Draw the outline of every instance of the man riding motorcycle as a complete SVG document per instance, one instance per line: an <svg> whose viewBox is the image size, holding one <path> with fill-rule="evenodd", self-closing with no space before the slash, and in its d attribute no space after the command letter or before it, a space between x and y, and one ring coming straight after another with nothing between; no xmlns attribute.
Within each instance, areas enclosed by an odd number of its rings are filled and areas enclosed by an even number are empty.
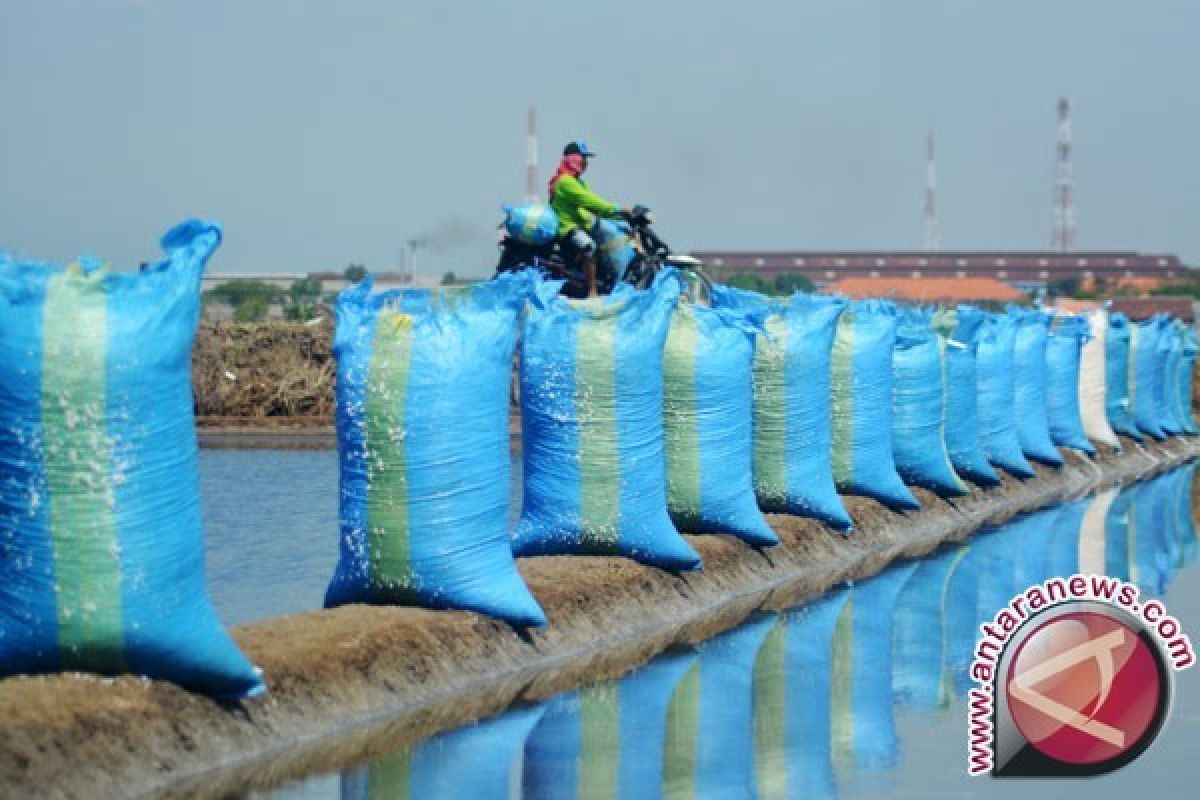
<svg viewBox="0 0 1200 800"><path fill-rule="evenodd" d="M588 159L595 156L583 141L571 141L564 149L560 164L548 184L550 206L557 214L559 221L558 235L560 247L567 262L580 264L583 268L589 297L596 296L596 243L592 232L598 218L616 218L630 213L595 194L581 177L588 167Z"/></svg>

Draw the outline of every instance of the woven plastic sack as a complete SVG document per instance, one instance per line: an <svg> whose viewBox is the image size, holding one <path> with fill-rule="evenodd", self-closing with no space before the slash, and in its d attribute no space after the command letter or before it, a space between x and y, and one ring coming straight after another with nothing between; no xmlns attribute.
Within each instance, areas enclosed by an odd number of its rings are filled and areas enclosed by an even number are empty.
<svg viewBox="0 0 1200 800"><path fill-rule="evenodd" d="M325 598L326 607L350 603L401 604L474 610L519 625L545 625L545 617L517 572L508 541L509 469L508 396L518 313L536 286L546 293L558 287L538 284L530 270L463 290L393 290L372 294L370 279L341 293L337 303L338 322L333 349L337 364L336 415L340 463L340 559Z"/></svg>
<svg viewBox="0 0 1200 800"><path fill-rule="evenodd" d="M1107 420L1115 433L1131 437L1136 441L1142 441L1144 437L1133 418L1130 388L1134 362L1132 347L1133 326L1125 315L1118 312L1110 315L1105 340L1105 364L1106 368L1105 403Z"/></svg>
<svg viewBox="0 0 1200 800"><path fill-rule="evenodd" d="M627 269L637 254L628 223L618 220L598 219L593 227L592 234L596 242L598 267L607 270L619 281L623 278Z"/></svg>
<svg viewBox="0 0 1200 800"><path fill-rule="evenodd" d="M1168 434L1164 427L1166 412L1163 390L1164 354L1160 352L1160 328L1163 317L1156 315L1150 319L1131 325L1129 383L1130 408L1135 423L1140 431L1158 440L1164 440Z"/></svg>
<svg viewBox="0 0 1200 800"><path fill-rule="evenodd" d="M161 243L167 258L135 274L110 273L98 265L60 267L0 259L0 542L0 675L80 670L105 674L136 673L229 700L259 694L265 685L219 623L206 590L189 357L200 310L200 284L205 263L222 239L217 224L190 220L166 232Z"/></svg>
<svg viewBox="0 0 1200 800"><path fill-rule="evenodd" d="M782 614L760 648L754 667L754 744L757 769L756 784L759 798L831 798L837 795L837 786L831 754L832 687L844 673L835 676L832 665L834 633L848 595L846 589L834 589L804 607Z"/></svg>
<svg viewBox="0 0 1200 800"><path fill-rule="evenodd" d="M846 308L845 300L797 293L788 303L775 304L766 322L767 334L758 338L754 366L754 480L759 505L763 510L809 516L840 530L848 530L853 526L834 485L831 461L831 354L838 321Z"/></svg>
<svg viewBox="0 0 1200 800"><path fill-rule="evenodd" d="M939 336L944 377L945 418L944 439L953 469L961 477L986 487L999 485L1001 480L987 459L980 430L977 356L979 336L986 319L984 312L969 306L961 305L954 309L940 310L934 314L933 325Z"/></svg>
<svg viewBox="0 0 1200 800"><path fill-rule="evenodd" d="M689 798L745 797L754 781L754 668L756 657L765 637L775 625L775 616L761 615L697 645L698 656L689 670L676 685L667 714L663 761L664 797Z"/></svg>
<svg viewBox="0 0 1200 800"><path fill-rule="evenodd" d="M539 204L528 204L519 206L505 206L505 228L508 235L516 240L535 245L545 245L553 241L557 235L559 224L558 216L550 207Z"/></svg>
<svg viewBox="0 0 1200 800"><path fill-rule="evenodd" d="M1087 314L1090 338L1085 341L1080 358L1080 368L1078 402L1084 435L1089 439L1119 449L1120 445L1116 435L1109 423L1106 405L1106 388L1107 376L1106 359L1109 316L1106 310L1098 309Z"/></svg>
<svg viewBox="0 0 1200 800"><path fill-rule="evenodd" d="M1182 349L1176 321L1168 317L1164 319L1160 328L1159 354L1163 365L1162 382L1162 395L1164 415L1163 429L1170 435L1181 435L1186 430L1177 390L1177 376L1182 354Z"/></svg>
<svg viewBox="0 0 1200 800"><path fill-rule="evenodd" d="M892 447L892 359L898 320L895 305L882 301L858 301L844 312L838 322L831 358L832 445L831 461L835 483L839 491L871 497L894 509L915 510L920 505L897 473Z"/></svg>
<svg viewBox="0 0 1200 800"><path fill-rule="evenodd" d="M1181 355L1179 367L1176 377L1176 389L1178 397L1178 402L1185 433L1193 435L1200 434L1200 429L1197 425L1194 417L1192 400L1196 358L1200 348L1195 330L1187 326L1181 333Z"/></svg>
<svg viewBox="0 0 1200 800"><path fill-rule="evenodd" d="M573 302L560 297L540 297L524 317L521 375L524 481L524 505L513 540L517 555L578 554L622 555L671 571L697 569L701 559L676 531L668 515L663 422L663 351L672 312L683 287L675 272L661 272L651 289L640 292L622 284L608 297Z"/></svg>
<svg viewBox="0 0 1200 800"><path fill-rule="evenodd" d="M543 706L513 708L497 716L432 736L410 749L390 753L367 764L344 770L340 776L340 800L386 800L390 798L419 798L423 800L462 800L466 798L503 798L512 796L510 790L520 780L524 742L544 711Z"/></svg>
<svg viewBox="0 0 1200 800"><path fill-rule="evenodd" d="M926 488L942 496L961 496L969 490L954 471L946 448L944 434L946 422L945 381L941 339L932 327L932 314L926 311L908 310L900 315L893 358L893 391L892 446L897 471L906 483Z"/></svg>
<svg viewBox="0 0 1200 800"><path fill-rule="evenodd" d="M1164 393L1166 405L1172 418L1177 435L1189 433L1190 417L1180 391L1180 375L1184 354L1186 325L1177 320L1172 320L1167 336L1169 350L1164 377Z"/></svg>
<svg viewBox="0 0 1200 800"><path fill-rule="evenodd" d="M766 311L743 307L732 290L714 285L711 309L684 302L673 313L664 352L664 420L667 466L667 495L670 517L680 530L731 534L759 547L778 544L778 539L763 517L755 500L753 473L753 372L755 339Z"/></svg>
<svg viewBox="0 0 1200 800"><path fill-rule="evenodd" d="M1016 324L1012 318L1002 314L988 314L979 334L976 358L980 439L989 462L1019 478L1031 478L1036 474L1022 452L1014 420L1015 390L1014 359Z"/></svg>
<svg viewBox="0 0 1200 800"><path fill-rule="evenodd" d="M1055 445L1073 448L1089 454L1095 454L1095 447L1085 435L1079 405L1080 367L1082 349L1090 334L1090 324L1085 316L1056 316L1046 341L1046 413L1050 438Z"/></svg>
<svg viewBox="0 0 1200 800"><path fill-rule="evenodd" d="M598 790L607 791L610 798L655 798L663 796L665 735L669 708L675 688L697 658L689 652L668 651L617 681L610 681L561 695L548 702L546 712L525 743L522 800L568 800L594 798Z"/></svg>
<svg viewBox="0 0 1200 800"><path fill-rule="evenodd" d="M1046 377L1046 346L1051 315L1039 310L1028 310L1012 307L1008 311L1016 324L1014 355L1015 392L1014 397L1014 422L1023 453L1027 458L1052 466L1062 466L1064 462L1050 437L1047 412Z"/></svg>

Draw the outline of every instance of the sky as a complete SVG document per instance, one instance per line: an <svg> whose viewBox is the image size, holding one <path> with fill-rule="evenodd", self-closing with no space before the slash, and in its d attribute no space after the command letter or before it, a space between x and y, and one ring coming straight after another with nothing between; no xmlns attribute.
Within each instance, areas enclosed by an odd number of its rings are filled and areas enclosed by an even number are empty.
<svg viewBox="0 0 1200 800"><path fill-rule="evenodd" d="M226 240L209 268L217 273L336 270L357 262L380 272L399 268L407 239L429 238L417 264L422 271L489 274L496 258L494 229L505 205L523 196L525 115L531 103L539 114L541 180L548 178L566 141L582 137L598 154L586 176L597 193L621 204L653 207L659 233L677 249L920 249L927 131L936 135L939 220L942 249L1041 249L1051 241L1057 97L1071 98L1080 248L1172 252L1200 266L1200 4L1192 0L764 0L711 4L670 0L588 3L346 0L0 0L0 247L24 257L60 261L89 253L123 269L156 257L158 236L177 220L195 215L223 222Z"/></svg>

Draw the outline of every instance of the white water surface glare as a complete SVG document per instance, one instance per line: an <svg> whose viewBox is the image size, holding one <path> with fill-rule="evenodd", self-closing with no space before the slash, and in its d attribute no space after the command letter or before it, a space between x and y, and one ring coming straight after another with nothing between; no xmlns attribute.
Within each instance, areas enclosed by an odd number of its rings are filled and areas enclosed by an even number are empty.
<svg viewBox="0 0 1200 800"><path fill-rule="evenodd" d="M783 614L760 614L736 629L695 647L677 648L621 678L514 709L341 772L316 775L250 796L275 800L417 798L846 798L1109 798L1193 796L1200 772L1200 666L1175 674L1174 702L1166 725L1147 753L1115 773L1092 779L1000 779L967 777L966 673L978 625L1026 586L1099 562L1139 586L1144 596L1158 596L1195 642L1200 641L1200 584L1191 486L1193 466L1170 475L1028 515L919 560L895 565L884 573ZM200 465L208 548L208 581L218 612L227 625L318 608L337 559L337 459L333 452L202 451Z"/></svg>

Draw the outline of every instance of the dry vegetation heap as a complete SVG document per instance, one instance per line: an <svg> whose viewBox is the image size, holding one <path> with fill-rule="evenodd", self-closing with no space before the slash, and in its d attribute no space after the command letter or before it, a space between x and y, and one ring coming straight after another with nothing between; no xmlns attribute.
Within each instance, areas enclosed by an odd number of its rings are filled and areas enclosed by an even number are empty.
<svg viewBox="0 0 1200 800"><path fill-rule="evenodd" d="M258 424L281 420L307 420L317 424L331 424L334 405L334 363L332 357L332 325L326 318L310 323L272 321L260 323L236 323L225 321L203 321L198 330L192 363L196 413L203 423L205 418Z"/></svg>

